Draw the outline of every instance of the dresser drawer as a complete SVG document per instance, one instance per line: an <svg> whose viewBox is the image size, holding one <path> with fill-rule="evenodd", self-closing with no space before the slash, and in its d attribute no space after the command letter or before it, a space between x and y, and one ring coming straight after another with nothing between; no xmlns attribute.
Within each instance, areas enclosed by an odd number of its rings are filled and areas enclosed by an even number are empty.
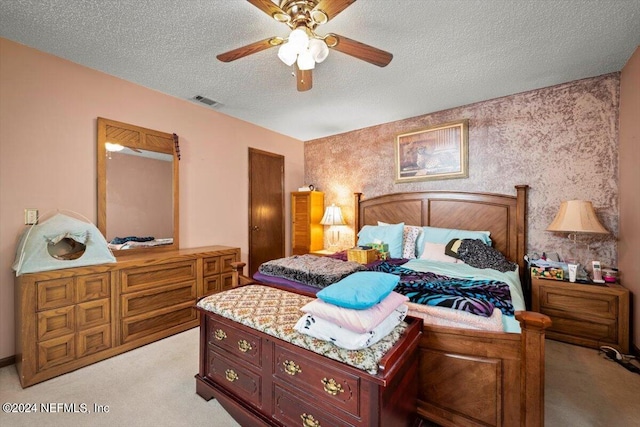
<svg viewBox="0 0 640 427"><path fill-rule="evenodd" d="M338 408L356 416L360 416L360 379L356 376L314 361L275 344L274 365L274 377L284 384L289 384L306 393L314 396L313 400L326 405L330 408Z"/></svg>
<svg viewBox="0 0 640 427"><path fill-rule="evenodd" d="M220 274L221 270L220 256L213 257L203 258L203 274L205 277Z"/></svg>
<svg viewBox="0 0 640 427"><path fill-rule="evenodd" d="M140 290L148 289L171 284L196 280L196 261L193 260L127 269L121 271L121 289L122 293L127 293Z"/></svg>
<svg viewBox="0 0 640 427"><path fill-rule="evenodd" d="M105 350L112 347L111 332L111 328L109 324L104 325L85 330L79 331L77 338L77 357L79 358Z"/></svg>
<svg viewBox="0 0 640 427"><path fill-rule="evenodd" d="M162 332L181 325L187 325L192 322L192 326L196 326L197 318L196 312L191 302L187 302L182 304L140 315L122 319L121 324L121 344L123 344L147 337L152 334Z"/></svg>
<svg viewBox="0 0 640 427"><path fill-rule="evenodd" d="M272 416L276 420L287 426L306 426L339 427L351 426L355 425L348 422L344 419L339 419L332 416L317 406L312 404L313 400L300 400L291 392L274 384Z"/></svg>
<svg viewBox="0 0 640 427"><path fill-rule="evenodd" d="M37 324L38 341L43 341L69 334L73 334L75 331L75 306L69 306L45 311L38 313L38 326Z"/></svg>
<svg viewBox="0 0 640 427"><path fill-rule="evenodd" d="M550 310L572 312L578 312L589 313L589 315L600 317L607 319L616 319L618 315L618 296L609 294L597 294L581 292L578 290L555 289L552 285L540 287L540 309L543 314Z"/></svg>
<svg viewBox="0 0 640 427"><path fill-rule="evenodd" d="M260 374L253 372L240 364L233 362L213 349L209 348L208 352L207 361L206 376L238 396L248 403L259 408L262 408L262 379Z"/></svg>
<svg viewBox="0 0 640 427"><path fill-rule="evenodd" d="M123 318L137 315L149 312L187 302L195 302L196 298L196 281L182 283L145 290L133 293L123 294L121 297L121 313Z"/></svg>
<svg viewBox="0 0 640 427"><path fill-rule="evenodd" d="M106 298L110 296L110 273L102 273L100 274L96 274L76 277L77 282L78 302L82 302L94 300L102 298Z"/></svg>
<svg viewBox="0 0 640 427"><path fill-rule="evenodd" d="M77 305L77 322L78 330L88 329L97 326L107 324L110 322L110 299L107 298L103 299L81 303Z"/></svg>
<svg viewBox="0 0 640 427"><path fill-rule="evenodd" d="M40 281L36 283L37 291L37 310L40 311L70 305L75 303L75 296L74 277L67 277L65 278Z"/></svg>
<svg viewBox="0 0 640 427"><path fill-rule="evenodd" d="M75 359L75 336L72 334L37 343L38 365L38 370L42 371L58 365L72 361Z"/></svg>
<svg viewBox="0 0 640 427"><path fill-rule="evenodd" d="M224 322L220 322L208 316L207 322L208 342L211 347L221 349L232 354L234 358L238 358L254 366L261 367L262 341L258 335L239 329Z"/></svg>

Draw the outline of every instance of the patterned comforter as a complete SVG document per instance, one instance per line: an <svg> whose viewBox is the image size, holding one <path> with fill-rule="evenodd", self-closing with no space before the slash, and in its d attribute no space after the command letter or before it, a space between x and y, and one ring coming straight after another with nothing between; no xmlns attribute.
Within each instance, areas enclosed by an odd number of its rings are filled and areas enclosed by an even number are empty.
<svg viewBox="0 0 640 427"><path fill-rule="evenodd" d="M369 270L385 272L400 275L400 281L393 291L407 296L413 303L457 309L485 317L491 317L494 308L498 308L504 315L514 316L514 309L509 288L506 283L493 280L469 280L453 278L430 272L418 272L389 262L380 262L369 265Z"/></svg>
<svg viewBox="0 0 640 427"><path fill-rule="evenodd" d="M340 280L350 274L362 270L366 270L365 266L355 262L343 261L327 257L323 257L311 255L295 255L290 257L282 258L263 263L259 268L259 272L265 275L277 277L282 277L299 283L303 283L321 289Z"/></svg>

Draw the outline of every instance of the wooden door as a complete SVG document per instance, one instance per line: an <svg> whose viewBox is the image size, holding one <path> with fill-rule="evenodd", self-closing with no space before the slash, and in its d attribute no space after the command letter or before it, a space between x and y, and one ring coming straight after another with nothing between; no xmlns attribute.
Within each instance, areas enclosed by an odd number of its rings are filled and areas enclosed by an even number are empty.
<svg viewBox="0 0 640 427"><path fill-rule="evenodd" d="M249 252L248 261L249 275L253 275L261 263L274 259L284 257L285 251L285 220L284 197L284 156L255 149L249 147Z"/></svg>

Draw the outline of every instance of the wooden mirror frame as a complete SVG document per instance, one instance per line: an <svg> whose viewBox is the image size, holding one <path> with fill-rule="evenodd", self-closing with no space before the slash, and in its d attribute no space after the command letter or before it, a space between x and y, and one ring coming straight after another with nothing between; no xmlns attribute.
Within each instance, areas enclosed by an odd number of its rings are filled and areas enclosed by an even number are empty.
<svg viewBox="0 0 640 427"><path fill-rule="evenodd" d="M172 191L173 211L173 244L167 245L121 250L113 250L115 256L142 252L170 250L179 249L179 163L172 134L166 133L99 117L97 121L97 227L107 240L107 173L106 168L107 152L104 144L112 139L116 142L127 147L173 155L172 167L173 171L172 181L173 185Z"/></svg>

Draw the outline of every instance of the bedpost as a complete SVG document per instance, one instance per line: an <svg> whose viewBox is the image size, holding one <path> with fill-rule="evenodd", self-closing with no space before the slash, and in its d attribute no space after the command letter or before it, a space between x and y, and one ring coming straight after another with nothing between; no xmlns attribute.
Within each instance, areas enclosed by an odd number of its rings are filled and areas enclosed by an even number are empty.
<svg viewBox="0 0 640 427"><path fill-rule="evenodd" d="M551 319L544 314L526 311L518 311L515 316L520 323L521 329L520 397L521 425L527 427L539 427L544 425L544 398L545 376L545 329L551 325Z"/></svg>
<svg viewBox="0 0 640 427"><path fill-rule="evenodd" d="M517 247L516 249L517 261L519 268L521 281L523 280L525 273L526 275L524 257L526 254L526 239L527 225L526 221L527 213L527 193L529 186L527 185L516 185L515 187L517 191L516 202L516 214L517 236Z"/></svg>
<svg viewBox="0 0 640 427"><path fill-rule="evenodd" d="M359 192L354 192L354 247L357 246L358 238L358 232L361 227L360 220L360 202L362 198L363 193Z"/></svg>
<svg viewBox="0 0 640 427"><path fill-rule="evenodd" d="M230 265L232 269L232 287L235 288L241 285L243 285L249 282L248 278L243 275L244 268L247 263L241 262L231 262Z"/></svg>

